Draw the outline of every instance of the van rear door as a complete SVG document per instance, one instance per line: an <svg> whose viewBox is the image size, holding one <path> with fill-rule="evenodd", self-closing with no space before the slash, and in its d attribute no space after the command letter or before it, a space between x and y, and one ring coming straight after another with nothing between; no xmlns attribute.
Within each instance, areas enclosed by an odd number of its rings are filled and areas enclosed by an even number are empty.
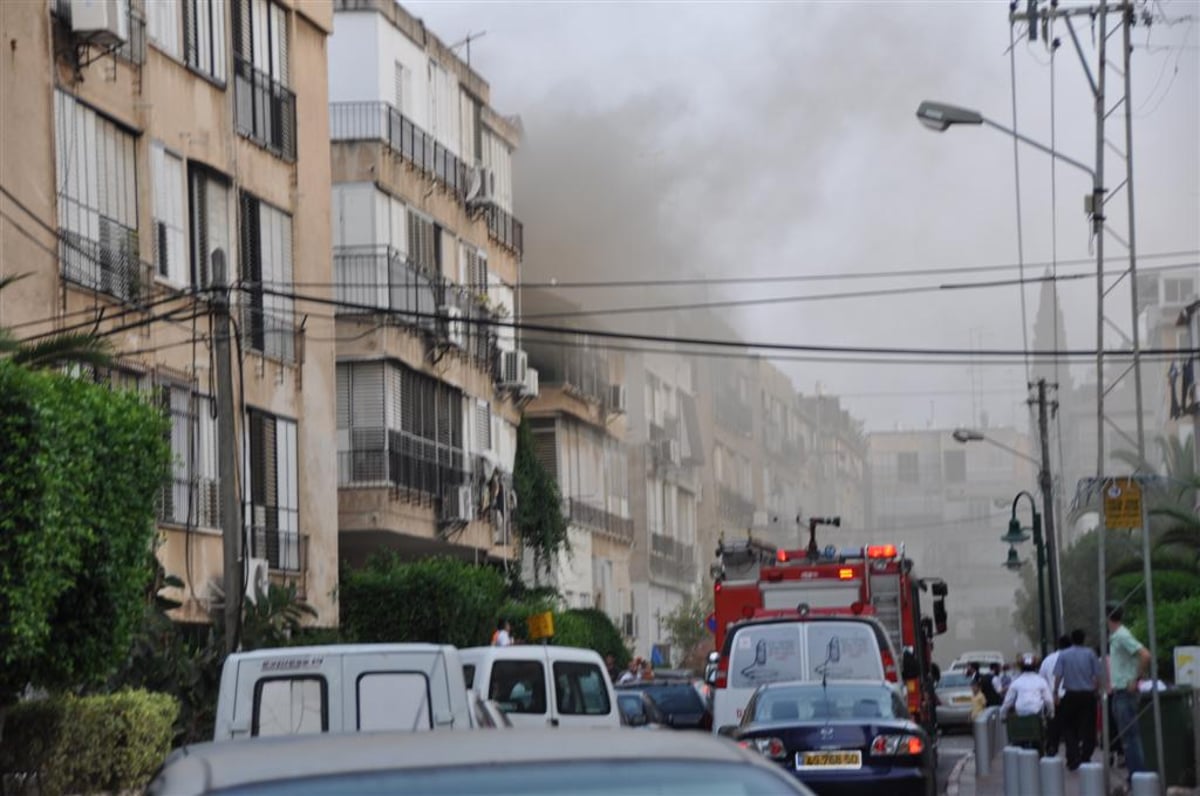
<svg viewBox="0 0 1200 796"><path fill-rule="evenodd" d="M451 726L454 720L449 708L450 703L444 656L440 651L422 650L395 652L368 652L346 655L342 661L342 674L346 696L343 707L345 727L348 731L373 731L382 730L427 731L439 726Z"/></svg>
<svg viewBox="0 0 1200 796"><path fill-rule="evenodd" d="M229 727L217 727L217 738L229 738L319 733L331 731L331 717L336 725L337 717L330 712L336 706L341 682L335 660L318 655L300 654L295 656L270 658L253 657L237 660L234 678L232 708L224 712L230 716Z"/></svg>

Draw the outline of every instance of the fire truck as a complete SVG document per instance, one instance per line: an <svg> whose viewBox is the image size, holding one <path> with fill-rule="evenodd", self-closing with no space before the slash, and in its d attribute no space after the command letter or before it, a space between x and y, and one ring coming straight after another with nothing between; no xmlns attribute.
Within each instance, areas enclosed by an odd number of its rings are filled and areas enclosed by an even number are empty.
<svg viewBox="0 0 1200 796"><path fill-rule="evenodd" d="M917 578L912 560L905 556L902 544L877 544L840 550L832 545L818 549L815 529L820 525L840 526L840 518L810 518L808 548L783 549L749 538L730 542L720 541L712 571L714 579L714 614L710 624L715 636L714 662L719 662L728 632L738 622L755 619L832 615L856 615L872 617L882 625L901 660L893 660L890 652L884 652L884 675L893 683L904 679L910 712L917 721L931 731L936 730L934 683L932 675L933 636L946 632L946 583L939 578ZM921 614L920 592L932 593L932 619Z"/></svg>

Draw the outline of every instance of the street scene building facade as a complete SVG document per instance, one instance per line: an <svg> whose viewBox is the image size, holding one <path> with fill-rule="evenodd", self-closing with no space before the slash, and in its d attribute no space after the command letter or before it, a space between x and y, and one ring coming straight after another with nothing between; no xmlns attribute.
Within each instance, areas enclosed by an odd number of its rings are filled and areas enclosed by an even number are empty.
<svg viewBox="0 0 1200 796"><path fill-rule="evenodd" d="M6 229L0 243L1 275L28 274L0 295L0 321L29 338L65 330L93 329L111 342L117 365L107 370L74 368L78 376L150 393L170 417L173 478L160 499L161 559L167 571L183 580L178 619L206 621L222 574L221 492L238 490L247 568L296 585L324 625L336 623L337 540L335 510L336 463L327 443L334 433L333 324L324 318L299 317L293 296L297 284L327 285L331 282L326 41L334 22L327 3L258 0L85 4L57 1L0 4L0 28L10 45L1 85L0 156ZM213 322L213 301L228 285L235 333L234 410L238 477L219 474L213 344L226 328Z"/></svg>

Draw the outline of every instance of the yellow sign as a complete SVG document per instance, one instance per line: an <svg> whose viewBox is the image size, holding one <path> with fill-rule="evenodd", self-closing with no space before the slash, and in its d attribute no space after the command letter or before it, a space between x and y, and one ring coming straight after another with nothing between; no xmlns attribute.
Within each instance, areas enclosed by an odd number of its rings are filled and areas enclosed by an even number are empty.
<svg viewBox="0 0 1200 796"><path fill-rule="evenodd" d="M527 618L527 624L530 640L536 640L544 638L549 638L554 636L554 630L553 615L550 611L532 615Z"/></svg>
<svg viewBox="0 0 1200 796"><path fill-rule="evenodd" d="M1139 484L1133 478L1114 478L1105 483L1103 497L1104 505L1105 527L1109 530L1141 528L1142 524L1142 492Z"/></svg>

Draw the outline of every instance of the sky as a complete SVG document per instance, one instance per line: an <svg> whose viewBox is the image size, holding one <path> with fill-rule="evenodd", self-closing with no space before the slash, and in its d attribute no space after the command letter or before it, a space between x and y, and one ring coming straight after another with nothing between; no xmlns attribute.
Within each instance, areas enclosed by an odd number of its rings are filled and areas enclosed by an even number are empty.
<svg viewBox="0 0 1200 796"><path fill-rule="evenodd" d="M935 99L977 109L1003 126L1013 127L1014 94L1020 132L1090 166L1095 158L1093 102L1079 55L1061 21L1051 33L1062 42L1053 56L1043 40L1027 41L1027 26L1009 27L1007 2L610 3L439 2L404 3L450 45L472 33L470 63L490 84L493 107L521 118L525 136L515 161L516 214L526 226L525 281L712 277L838 277L807 282L556 291L588 309L775 298L776 303L717 310L745 340L844 346L1022 350L1029 343L1041 285L1026 285L1024 335L1021 287L1013 285L783 303L780 298L1015 279L1023 256L1026 277L1042 276L1056 258L1060 275L1091 274L1058 283L1068 349L1094 349L1096 341L1095 255L1082 205L1091 177L1023 145L1015 154L1012 137L986 127L959 127L940 134L924 129L914 116L921 100ZM1200 1L1154 0L1136 4L1152 17L1133 31L1134 188L1137 244L1142 268L1200 261ZM801 391L835 393L870 430L964 425L1027 425L1026 372L1022 363L990 364L958 360L951 364L778 361ZM683 309L604 318L606 324L670 334ZM1120 190L1106 209L1113 232L1128 241L1125 193ZM1112 320L1129 330L1129 295L1123 283L1109 294ZM897 271L1011 265L1003 271L919 276ZM1075 25L1085 55L1095 71L1094 32L1086 17ZM1113 189L1124 179L1125 162L1110 150L1105 166ZM1114 149L1125 150L1120 110L1107 129ZM1110 107L1117 100L1122 76L1109 68ZM1105 245L1114 257L1127 251L1111 236ZM1086 363L1071 370L1075 382L1089 376ZM1118 33L1109 52L1119 59Z"/></svg>

